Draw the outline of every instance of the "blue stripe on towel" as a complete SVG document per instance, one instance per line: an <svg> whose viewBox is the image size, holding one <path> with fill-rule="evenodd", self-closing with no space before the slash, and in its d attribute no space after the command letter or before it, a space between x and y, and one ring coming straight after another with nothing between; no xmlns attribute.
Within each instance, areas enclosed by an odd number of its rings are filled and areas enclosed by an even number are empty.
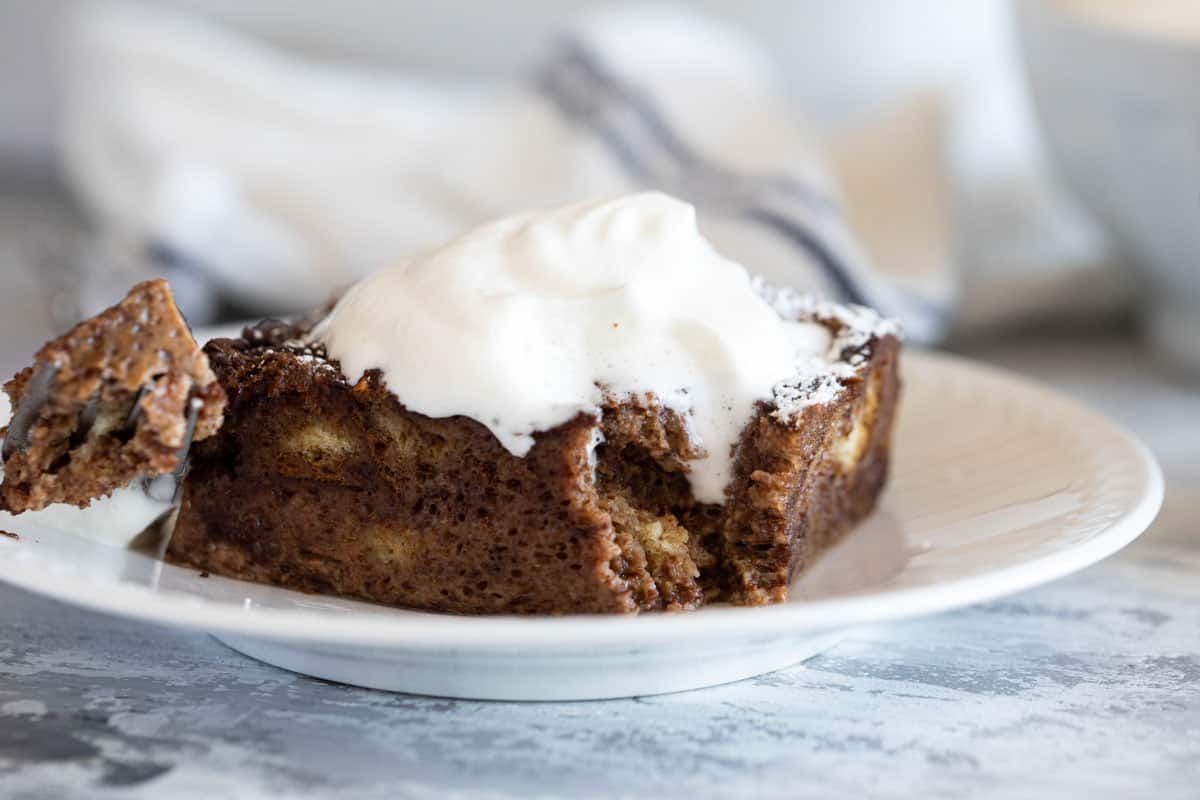
<svg viewBox="0 0 1200 800"><path fill-rule="evenodd" d="M681 196L704 208L716 208L759 224L807 253L844 301L887 307L892 302L872 302L874 295L813 226L813 216L844 216L838 199L807 182L787 174L751 175L728 169L700 155L682 139L644 93L618 79L578 40L568 39L538 74L538 85L568 119L591 130L604 141L627 172L647 184ZM931 330L939 330L948 312L925 299L908 293L891 297L906 308L879 308L885 313L912 320L916 316Z"/></svg>
<svg viewBox="0 0 1200 800"><path fill-rule="evenodd" d="M849 302L867 305L868 301L864 293L841 264L820 239L805 228L794 224L786 218L766 209L752 208L746 212L747 218L757 221L772 229L791 242L806 250L836 289L842 299Z"/></svg>
<svg viewBox="0 0 1200 800"><path fill-rule="evenodd" d="M672 183L687 175L705 175L708 180L694 182L709 185L723 183L726 197L743 197L750 186L789 196L820 212L840 212L840 204L831 196L811 184L787 175L750 176L733 172L703 157L682 140L645 95L617 78L577 40L568 39L563 42L558 53L539 73L538 84L569 118L604 132L606 143L623 152L622 161L637 177L673 179ZM667 161L656 172L647 162L661 160Z"/></svg>

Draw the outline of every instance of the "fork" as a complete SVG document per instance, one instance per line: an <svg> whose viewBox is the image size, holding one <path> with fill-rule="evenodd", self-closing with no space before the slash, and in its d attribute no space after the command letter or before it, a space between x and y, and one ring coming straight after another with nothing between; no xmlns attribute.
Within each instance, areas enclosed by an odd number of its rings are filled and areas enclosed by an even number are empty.
<svg viewBox="0 0 1200 800"><path fill-rule="evenodd" d="M189 398L185 427L174 470L169 474L141 478L141 489L155 500L163 500L163 483L170 487L169 506L132 539L130 547L151 549L161 557L169 543L180 501L183 482L189 465L188 456L203 403L198 397ZM0 454L5 462L12 456L28 449L32 443L32 433L41 411L49 401L55 380L60 370L59 363L50 361L40 364L28 384L25 392L13 412ZM98 388L80 413L78 423L70 438L71 446L78 446L87 436L96 421L100 392ZM132 435L142 414L142 401L151 389L147 384L139 388L119 430L119 435Z"/></svg>
<svg viewBox="0 0 1200 800"><path fill-rule="evenodd" d="M61 367L57 362L43 362L38 367L28 384L26 390L19 403L13 410L0 454L6 463L16 453L25 451L30 446L32 430L41 410L49 400L51 389Z"/></svg>
<svg viewBox="0 0 1200 800"><path fill-rule="evenodd" d="M160 560L164 558L172 536L180 507L183 484L190 465L189 453L202 404L200 398L191 398L188 403L188 411L182 443L177 455L176 467L170 474L141 479L143 492L155 499L162 499L156 495L156 489L166 481L170 489L170 506L154 519L130 541L130 547L150 551ZM140 406L140 398L135 404L133 414Z"/></svg>

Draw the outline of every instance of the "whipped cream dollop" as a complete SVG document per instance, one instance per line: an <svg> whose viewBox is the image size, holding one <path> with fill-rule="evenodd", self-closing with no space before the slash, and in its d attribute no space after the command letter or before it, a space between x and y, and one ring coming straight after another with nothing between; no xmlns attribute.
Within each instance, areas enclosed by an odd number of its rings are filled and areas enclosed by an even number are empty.
<svg viewBox="0 0 1200 800"><path fill-rule="evenodd" d="M312 333L352 381L371 369L380 369L389 388L408 409L433 417L465 415L485 424L509 452L523 457L534 443L533 434L566 422L580 413L597 413L604 397L651 392L667 407L684 414L693 437L708 455L691 463L689 477L694 494L702 502L723 503L736 441L759 401L772 399L776 385L826 362L832 345L830 331L818 323L788 321L764 299L744 267L719 255L699 232L693 207L661 193L646 193L507 218L478 228L442 246L375 273L351 288Z"/></svg>

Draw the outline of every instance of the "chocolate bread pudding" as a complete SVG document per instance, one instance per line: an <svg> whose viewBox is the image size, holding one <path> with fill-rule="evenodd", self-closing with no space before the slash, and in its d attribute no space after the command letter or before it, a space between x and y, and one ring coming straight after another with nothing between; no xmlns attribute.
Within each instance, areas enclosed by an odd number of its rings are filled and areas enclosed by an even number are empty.
<svg viewBox="0 0 1200 800"><path fill-rule="evenodd" d="M269 321L207 344L203 353L227 399L220 429L194 443L167 559L211 573L411 608L469 614L627 613L688 610L716 600L756 606L786 600L789 581L873 509L886 477L891 427L898 401L898 331L872 312L766 287L720 257L697 235L691 208L661 195L643 195L496 223L357 285L330 308L301 323Z"/></svg>

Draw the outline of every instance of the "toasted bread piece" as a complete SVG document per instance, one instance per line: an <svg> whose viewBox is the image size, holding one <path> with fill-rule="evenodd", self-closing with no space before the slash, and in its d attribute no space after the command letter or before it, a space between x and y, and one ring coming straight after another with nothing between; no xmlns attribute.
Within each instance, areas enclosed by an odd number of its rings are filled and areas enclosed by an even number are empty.
<svg viewBox="0 0 1200 800"><path fill-rule="evenodd" d="M226 396L179 311L166 281L152 280L136 285L120 303L81 323L37 351L34 364L20 372L3 386L12 401L13 417L5 433L3 482L0 486L0 507L13 513L40 509L53 502L84 506L141 476L152 476L175 471L188 431L189 404L198 403L193 438L199 440L215 434L221 423Z"/></svg>

